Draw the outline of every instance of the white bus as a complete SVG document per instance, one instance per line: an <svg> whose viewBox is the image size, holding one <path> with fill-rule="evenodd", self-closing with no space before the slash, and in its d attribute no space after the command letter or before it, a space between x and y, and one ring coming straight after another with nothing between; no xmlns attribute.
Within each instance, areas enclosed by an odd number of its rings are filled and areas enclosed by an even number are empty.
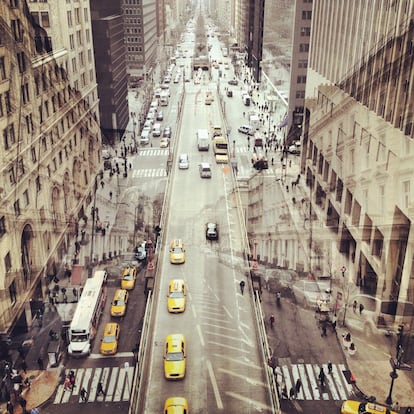
<svg viewBox="0 0 414 414"><path fill-rule="evenodd" d="M68 334L69 338L68 352L71 357L81 357L89 355L91 351L91 343L95 336L100 317L104 309L106 296L106 288L105 284L107 276L106 271L100 270L95 272L94 276L86 281L84 286L70 326Z"/></svg>

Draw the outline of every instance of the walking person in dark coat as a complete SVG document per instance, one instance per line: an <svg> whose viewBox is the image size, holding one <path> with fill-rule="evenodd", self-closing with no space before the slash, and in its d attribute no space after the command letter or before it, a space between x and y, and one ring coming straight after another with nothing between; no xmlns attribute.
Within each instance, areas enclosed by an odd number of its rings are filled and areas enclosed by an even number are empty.
<svg viewBox="0 0 414 414"><path fill-rule="evenodd" d="M84 387L82 387L82 389L80 391L80 396L82 400L82 402L87 402L88 396L88 394Z"/></svg>
<svg viewBox="0 0 414 414"><path fill-rule="evenodd" d="M301 380L302 379L298 378L295 384L295 396L297 396L300 392L302 384Z"/></svg>
<svg viewBox="0 0 414 414"><path fill-rule="evenodd" d="M106 394L103 388L102 382L100 380L97 386L97 389L96 396L101 395L106 396Z"/></svg>
<svg viewBox="0 0 414 414"><path fill-rule="evenodd" d="M14 414L14 407L12 403L10 402L12 401L8 401L6 407L7 412L10 414Z"/></svg>
<svg viewBox="0 0 414 414"><path fill-rule="evenodd" d="M325 374L322 366L320 369L319 377L318 375L318 377L322 388L326 387L325 386Z"/></svg>
<svg viewBox="0 0 414 414"><path fill-rule="evenodd" d="M44 368L43 360L42 357L39 357L37 360L38 365L39 369L39 370L43 370Z"/></svg>
<svg viewBox="0 0 414 414"><path fill-rule="evenodd" d="M27 407L27 402L24 398L20 396L19 400L19 404L20 404L22 408L23 414L27 414L26 405Z"/></svg>
<svg viewBox="0 0 414 414"><path fill-rule="evenodd" d="M27 365L25 359L23 359L21 363L21 369L25 372L23 373L27 373Z"/></svg>
<svg viewBox="0 0 414 414"><path fill-rule="evenodd" d="M293 387L291 387L289 393L289 399L294 399L295 395L295 388Z"/></svg>

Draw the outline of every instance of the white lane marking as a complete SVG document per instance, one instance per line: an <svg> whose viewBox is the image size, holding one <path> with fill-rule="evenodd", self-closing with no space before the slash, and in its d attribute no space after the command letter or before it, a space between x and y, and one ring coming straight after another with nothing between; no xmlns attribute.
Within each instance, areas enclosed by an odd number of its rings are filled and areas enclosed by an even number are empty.
<svg viewBox="0 0 414 414"><path fill-rule="evenodd" d="M223 405L219 391L214 373L211 362L207 359L207 368L210 378L211 383L213 388L213 391L215 396L217 408L222 409L223 409Z"/></svg>
<svg viewBox="0 0 414 414"><path fill-rule="evenodd" d="M200 325L198 323L196 327L196 328L200 338L201 346L203 346L204 348L205 344L204 338L203 336Z"/></svg>

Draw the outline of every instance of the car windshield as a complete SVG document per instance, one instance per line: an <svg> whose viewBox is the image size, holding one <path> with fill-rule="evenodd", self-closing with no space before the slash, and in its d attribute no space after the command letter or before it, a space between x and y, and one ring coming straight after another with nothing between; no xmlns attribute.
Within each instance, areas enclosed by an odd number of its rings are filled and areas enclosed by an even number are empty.
<svg viewBox="0 0 414 414"><path fill-rule="evenodd" d="M115 300L113 304L115 305L113 306L123 306L125 304L124 300Z"/></svg>
<svg viewBox="0 0 414 414"><path fill-rule="evenodd" d="M116 340L115 336L105 336L102 341L104 343L112 343L116 341Z"/></svg>
<svg viewBox="0 0 414 414"><path fill-rule="evenodd" d="M317 284L309 283L307 285L306 283L304 287L306 291L313 292L319 292L320 289L319 288Z"/></svg>
<svg viewBox="0 0 414 414"><path fill-rule="evenodd" d="M71 340L73 342L84 342L88 341L88 336L87 334L73 335L72 333Z"/></svg>
<svg viewBox="0 0 414 414"><path fill-rule="evenodd" d="M183 292L171 292L170 294L170 298L183 298L184 296Z"/></svg>
<svg viewBox="0 0 414 414"><path fill-rule="evenodd" d="M123 279L128 281L133 280L133 275L131 274L126 274L128 275L124 275Z"/></svg>
<svg viewBox="0 0 414 414"><path fill-rule="evenodd" d="M180 248L175 248L171 251L173 252L171 253L180 254L182 253L182 249Z"/></svg>
<svg viewBox="0 0 414 414"><path fill-rule="evenodd" d="M184 359L183 352L173 352L171 353L167 353L166 358L167 361L180 361Z"/></svg>

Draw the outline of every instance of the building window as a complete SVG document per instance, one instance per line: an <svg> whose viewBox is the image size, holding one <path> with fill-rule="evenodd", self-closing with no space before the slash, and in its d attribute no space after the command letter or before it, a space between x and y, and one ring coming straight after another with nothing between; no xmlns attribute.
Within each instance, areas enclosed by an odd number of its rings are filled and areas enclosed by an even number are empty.
<svg viewBox="0 0 414 414"><path fill-rule="evenodd" d="M310 27L301 27L300 32L301 36L304 37L309 37L310 35Z"/></svg>
<svg viewBox="0 0 414 414"><path fill-rule="evenodd" d="M310 11L302 11L302 20L311 20L312 18L312 12Z"/></svg>
<svg viewBox="0 0 414 414"><path fill-rule="evenodd" d="M11 20L11 26L14 38L17 41L22 41L23 35L22 27L21 22L18 18L17 20Z"/></svg>
<svg viewBox="0 0 414 414"><path fill-rule="evenodd" d="M72 71L74 72L78 71L77 70L76 58L74 58L76 57L72 58Z"/></svg>
<svg viewBox="0 0 414 414"><path fill-rule="evenodd" d="M24 83L26 84L21 85L21 97L23 105L26 105L29 101L29 90L28 83Z"/></svg>
<svg viewBox="0 0 414 414"><path fill-rule="evenodd" d="M88 29L87 28L85 34L86 38L86 42L89 43L90 43L90 30Z"/></svg>
<svg viewBox="0 0 414 414"><path fill-rule="evenodd" d="M84 21L87 22L89 21L89 17L88 8L84 8Z"/></svg>
<svg viewBox="0 0 414 414"><path fill-rule="evenodd" d="M19 200L16 200L14 203L14 208L15 214L16 216L20 216L21 213Z"/></svg>
<svg viewBox="0 0 414 414"><path fill-rule="evenodd" d="M299 60L298 63L298 68L307 68L308 66L308 61L306 60Z"/></svg>
<svg viewBox="0 0 414 414"><path fill-rule="evenodd" d="M297 84L305 84L306 82L306 76L297 76Z"/></svg>
<svg viewBox="0 0 414 414"><path fill-rule="evenodd" d="M5 217L3 216L1 217L0 218L0 237L2 237L5 233L6 235L6 230Z"/></svg>
<svg viewBox="0 0 414 414"><path fill-rule="evenodd" d="M50 26L49 16L48 12L41 12L41 26L45 28L51 27Z"/></svg>
<svg viewBox="0 0 414 414"><path fill-rule="evenodd" d="M42 146L42 151L45 152L47 151L47 145L46 136L43 135L42 138L41 142Z"/></svg>
<svg viewBox="0 0 414 414"><path fill-rule="evenodd" d="M36 178L36 191L39 192L41 191L41 183L40 178L38 175Z"/></svg>
<svg viewBox="0 0 414 414"><path fill-rule="evenodd" d="M409 180L402 182L402 194L403 198L402 203L404 208L407 209L409 208L410 202L410 182Z"/></svg>
<svg viewBox="0 0 414 414"><path fill-rule="evenodd" d="M23 194L24 202L25 200L25 205L26 207L29 206L30 202L29 201L29 194L28 190L25 190Z"/></svg>
<svg viewBox="0 0 414 414"><path fill-rule="evenodd" d="M10 252L7 252L7 253L4 258L4 262L6 271L6 273L10 272L12 268L11 257Z"/></svg>
<svg viewBox="0 0 414 414"><path fill-rule="evenodd" d="M73 26L72 16L72 12L71 11L67 11L67 16L68 26L71 27Z"/></svg>
<svg viewBox="0 0 414 414"><path fill-rule="evenodd" d="M309 44L305 43L306 44L300 44L299 47L299 52L309 52Z"/></svg>
<svg viewBox="0 0 414 414"><path fill-rule="evenodd" d="M82 35L82 33L79 29L76 33L77 37L77 41L78 45L79 46L83 44Z"/></svg>
<svg viewBox="0 0 414 414"><path fill-rule="evenodd" d="M17 301L17 291L14 279L9 286L9 291L11 303L14 305Z"/></svg>
<svg viewBox="0 0 414 414"><path fill-rule="evenodd" d="M70 34L69 38L70 42L70 49L73 50L75 49L75 45L74 36L73 34Z"/></svg>
<svg viewBox="0 0 414 414"><path fill-rule="evenodd" d="M85 65L84 58L84 53L83 51L79 53L79 59L81 67L83 67Z"/></svg>
<svg viewBox="0 0 414 414"><path fill-rule="evenodd" d="M0 58L0 80L5 80L6 78L5 60L5 58L6 57L2 56Z"/></svg>
<svg viewBox="0 0 414 414"><path fill-rule="evenodd" d="M4 115L3 99L3 95L1 93L0 96L0 117L3 117Z"/></svg>
<svg viewBox="0 0 414 414"><path fill-rule="evenodd" d="M27 134L31 134L34 131L33 124L32 114L28 114L30 115L26 115L25 118L26 124Z"/></svg>
<svg viewBox="0 0 414 414"><path fill-rule="evenodd" d="M34 147L32 147L31 150L31 154L32 162L35 163L36 163L37 159L36 155L36 151Z"/></svg>
<svg viewBox="0 0 414 414"><path fill-rule="evenodd" d="M5 106L7 114L10 114L12 112L10 96L10 92L8 91L6 91L4 95Z"/></svg>
<svg viewBox="0 0 414 414"><path fill-rule="evenodd" d="M13 8L18 8L19 6L19 0L10 0L10 7Z"/></svg>
<svg viewBox="0 0 414 414"><path fill-rule="evenodd" d="M79 8L75 8L75 22L76 24L80 24L80 10Z"/></svg>
<svg viewBox="0 0 414 414"><path fill-rule="evenodd" d="M15 137L14 126L15 125L11 124L4 129L3 133L4 143L4 147L6 150L10 148L10 146L14 144L15 142Z"/></svg>
<svg viewBox="0 0 414 414"><path fill-rule="evenodd" d="M17 59L20 73L24 73L26 70L26 65L25 56L24 52L20 52L18 53L17 54Z"/></svg>

